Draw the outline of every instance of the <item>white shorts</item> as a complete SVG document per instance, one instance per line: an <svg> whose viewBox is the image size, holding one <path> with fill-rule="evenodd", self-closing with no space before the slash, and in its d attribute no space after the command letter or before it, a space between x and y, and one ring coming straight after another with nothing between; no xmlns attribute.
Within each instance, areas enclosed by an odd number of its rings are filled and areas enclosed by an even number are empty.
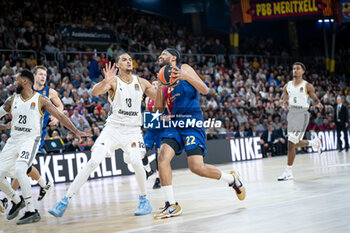
<svg viewBox="0 0 350 233"><path fill-rule="evenodd" d="M288 141L289 141L295 144L299 143L303 138L309 122L310 117L310 113L307 110L303 109L289 109L288 116L287 114L288 128Z"/></svg>
<svg viewBox="0 0 350 233"><path fill-rule="evenodd" d="M0 171L5 172L6 176L15 178L15 165L17 161L22 161L28 164L28 168L31 166L36 155L40 144L40 137L34 139L30 139L20 140L10 137L6 143L3 149L0 153Z"/></svg>
<svg viewBox="0 0 350 233"><path fill-rule="evenodd" d="M126 126L118 125L112 126L107 124L103 129L100 135L97 139L94 145L91 150L92 152L96 146L102 145L106 147L107 151L106 158L114 155L116 149L122 149L125 154L131 154L136 152L140 152L143 156L146 152L141 129L139 126Z"/></svg>

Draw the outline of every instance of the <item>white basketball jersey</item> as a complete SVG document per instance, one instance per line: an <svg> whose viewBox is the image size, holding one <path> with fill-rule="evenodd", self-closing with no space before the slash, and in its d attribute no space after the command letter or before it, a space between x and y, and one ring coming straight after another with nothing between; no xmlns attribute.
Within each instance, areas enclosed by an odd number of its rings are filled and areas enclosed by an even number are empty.
<svg viewBox="0 0 350 233"><path fill-rule="evenodd" d="M35 91L35 94L30 98L26 100L23 100L21 94L14 94L11 106L11 113L12 117L11 124L11 137L14 139L34 139L41 136L42 130L43 118L44 112L43 114L39 108L39 98L41 95Z"/></svg>
<svg viewBox="0 0 350 233"><path fill-rule="evenodd" d="M304 79L299 85L295 86L293 83L293 81L289 81L287 85L287 92L289 96L289 106L294 107L300 107L308 109L310 105L308 93L307 95L307 83Z"/></svg>
<svg viewBox="0 0 350 233"><path fill-rule="evenodd" d="M138 79L137 75L132 75L133 80L129 83L124 82L116 75L116 88L115 92L113 96L109 96L108 98L111 104L111 109L108 117L106 121L106 125L115 123L120 124L131 126L141 126L142 122L141 104L143 97L143 92L141 84Z"/></svg>

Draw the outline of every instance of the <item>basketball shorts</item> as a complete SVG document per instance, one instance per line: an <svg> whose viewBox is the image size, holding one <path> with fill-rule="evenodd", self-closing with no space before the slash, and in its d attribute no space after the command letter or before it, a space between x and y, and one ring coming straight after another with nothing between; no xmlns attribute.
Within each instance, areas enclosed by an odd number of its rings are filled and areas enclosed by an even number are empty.
<svg viewBox="0 0 350 233"><path fill-rule="evenodd" d="M177 144L178 142L179 147L175 152L176 155L180 155L182 152L184 148L186 152L199 148L198 147L202 149L203 151L203 155L204 157L207 151L206 144L206 137L205 133L204 128L167 128L164 132L162 138L163 139L167 138L176 140Z"/></svg>
<svg viewBox="0 0 350 233"><path fill-rule="evenodd" d="M305 109L298 109L290 108L287 116L288 126L288 141L289 141L295 144L299 143L303 138L307 127L309 123L310 115L310 113Z"/></svg>
<svg viewBox="0 0 350 233"><path fill-rule="evenodd" d="M164 131L163 129L155 129L157 130L148 129L144 136L144 141L146 148L150 148L152 150L154 147L154 151L156 155L158 155L160 149L162 136Z"/></svg>
<svg viewBox="0 0 350 233"><path fill-rule="evenodd" d="M136 152L141 153L143 157L146 152L141 129L139 126L131 126L119 125L113 124L115 125L106 125L103 129L100 135L97 139L94 145L91 150L92 151L98 146L104 146L107 150L106 158L115 154L115 150L119 149L123 150L124 154L131 155Z"/></svg>
<svg viewBox="0 0 350 233"><path fill-rule="evenodd" d="M5 145L3 149L0 153L0 170L4 172L9 177L15 177L15 165L17 161L22 161L28 164L28 168L31 166L38 150L40 142L40 136L33 139L25 139L20 140L10 137Z"/></svg>

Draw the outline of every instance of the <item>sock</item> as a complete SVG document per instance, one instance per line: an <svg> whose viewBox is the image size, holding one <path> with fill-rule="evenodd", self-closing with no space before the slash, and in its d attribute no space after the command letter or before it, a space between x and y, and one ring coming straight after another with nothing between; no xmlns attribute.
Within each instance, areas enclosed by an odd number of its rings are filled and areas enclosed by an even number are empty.
<svg viewBox="0 0 350 233"><path fill-rule="evenodd" d="M30 197L26 198L25 199L25 203L27 211L31 212L35 212L34 204L33 203L33 199L31 195Z"/></svg>
<svg viewBox="0 0 350 233"><path fill-rule="evenodd" d="M0 175L0 177L2 177L4 178L0 178L0 190L5 193L6 196L10 199L16 204L18 204L21 200L19 196L12 188L10 184L6 179L4 175Z"/></svg>
<svg viewBox="0 0 350 233"><path fill-rule="evenodd" d="M132 164L132 166L135 172L135 176L140 190L140 195L146 196L147 192L146 191L146 175L141 160L138 160L138 162Z"/></svg>
<svg viewBox="0 0 350 233"><path fill-rule="evenodd" d="M71 185L70 186L66 194L66 196L70 199L78 192L81 187L87 180L90 175L97 167L102 162L105 157L106 153L106 152L102 149L106 147L98 146L92 152L91 158L86 165L78 174Z"/></svg>
<svg viewBox="0 0 350 233"><path fill-rule="evenodd" d="M291 171L292 169L292 165L287 165L286 167L286 171Z"/></svg>
<svg viewBox="0 0 350 233"><path fill-rule="evenodd" d="M11 200L16 204L20 203L21 201L21 200L20 196L16 193L14 193L13 196L10 197Z"/></svg>
<svg viewBox="0 0 350 233"><path fill-rule="evenodd" d="M46 181L42 175L37 181L40 186L40 187L44 188L46 185Z"/></svg>
<svg viewBox="0 0 350 233"><path fill-rule="evenodd" d="M30 182L26 173L28 168L28 164L26 162L22 161L18 161L15 165L15 173L20 185L22 192L24 200L25 199L27 210L32 212L36 211L34 209L33 200L32 202L31 186Z"/></svg>
<svg viewBox="0 0 350 233"><path fill-rule="evenodd" d="M173 187L172 185L167 185L169 186L164 186L162 187L164 191L165 196L165 200L169 202L171 205L176 203L175 200L174 196Z"/></svg>
<svg viewBox="0 0 350 233"><path fill-rule="evenodd" d="M223 181L229 184L232 184L234 182L234 178L231 174L225 173L222 171L221 172L221 176L219 180Z"/></svg>
<svg viewBox="0 0 350 233"><path fill-rule="evenodd" d="M315 140L308 140L309 144L308 146L313 146L314 147L318 146L318 145Z"/></svg>

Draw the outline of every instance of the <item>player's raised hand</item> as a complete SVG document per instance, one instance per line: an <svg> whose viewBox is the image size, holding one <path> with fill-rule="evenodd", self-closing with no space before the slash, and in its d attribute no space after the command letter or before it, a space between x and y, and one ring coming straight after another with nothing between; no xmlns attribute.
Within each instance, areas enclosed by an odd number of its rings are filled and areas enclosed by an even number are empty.
<svg viewBox="0 0 350 233"><path fill-rule="evenodd" d="M109 82L110 81L116 76L118 69L116 65L116 63L115 63L112 65L110 61L107 65L106 63L104 70L103 68L103 73L105 80L105 81Z"/></svg>

